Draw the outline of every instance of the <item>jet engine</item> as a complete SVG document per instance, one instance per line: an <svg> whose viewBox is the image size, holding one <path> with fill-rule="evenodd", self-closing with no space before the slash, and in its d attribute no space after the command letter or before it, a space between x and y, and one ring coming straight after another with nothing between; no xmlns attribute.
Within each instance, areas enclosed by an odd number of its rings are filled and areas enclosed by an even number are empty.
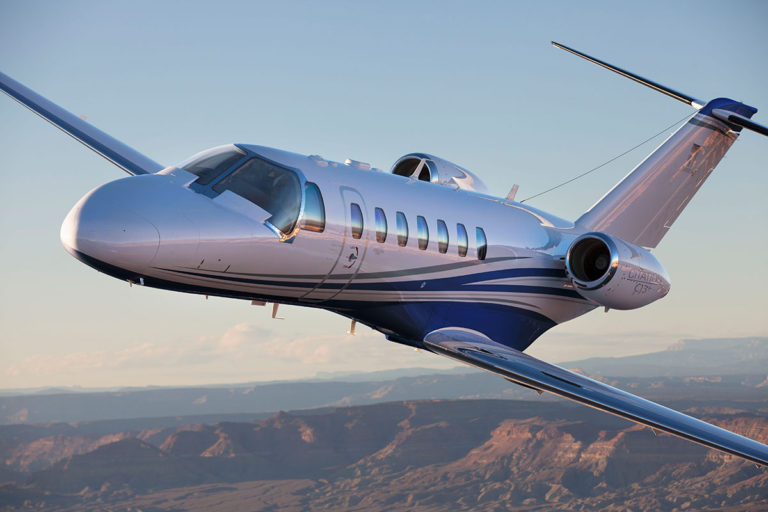
<svg viewBox="0 0 768 512"><path fill-rule="evenodd" d="M423 153L412 153L403 156L395 162L390 173L420 180L476 192L488 195L488 190L485 184L475 175L469 171L453 163L435 156Z"/></svg>
<svg viewBox="0 0 768 512"><path fill-rule="evenodd" d="M666 295L671 287L668 275L656 258L646 250L605 233L597 232L590 232L577 237L570 245L565 260L567 272L578 292L586 298L608 308L623 310L635 309L646 305Z"/></svg>

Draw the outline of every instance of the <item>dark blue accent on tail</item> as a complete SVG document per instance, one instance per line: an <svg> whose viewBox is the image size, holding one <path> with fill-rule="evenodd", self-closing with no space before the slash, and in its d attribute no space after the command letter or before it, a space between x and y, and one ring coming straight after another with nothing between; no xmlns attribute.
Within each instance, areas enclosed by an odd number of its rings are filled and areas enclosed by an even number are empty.
<svg viewBox="0 0 768 512"><path fill-rule="evenodd" d="M720 109L738 114L747 118L751 118L759 109L728 98L717 98L709 101L700 111L701 114L712 116L712 109ZM740 132L743 127L729 123L726 123L733 131Z"/></svg>

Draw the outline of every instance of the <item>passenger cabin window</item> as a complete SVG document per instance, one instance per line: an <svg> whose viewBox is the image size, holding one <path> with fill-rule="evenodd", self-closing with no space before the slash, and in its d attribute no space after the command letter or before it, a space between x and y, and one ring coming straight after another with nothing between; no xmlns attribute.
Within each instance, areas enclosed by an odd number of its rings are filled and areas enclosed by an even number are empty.
<svg viewBox="0 0 768 512"><path fill-rule="evenodd" d="M404 247L407 245L408 239L408 225L406 217L404 213L400 211L396 212L397 235L398 241L398 245Z"/></svg>
<svg viewBox="0 0 768 512"><path fill-rule="evenodd" d="M256 157L249 160L233 172L214 185L213 190L219 193L228 190L252 202L270 214L267 222L284 235L290 235L293 231L299 216L302 197L301 183L296 173Z"/></svg>
<svg viewBox="0 0 768 512"><path fill-rule="evenodd" d="M477 257L479 260L483 260L486 258L487 250L487 241L485 233L483 229L479 227L476 227L476 235L477 253Z"/></svg>
<svg viewBox="0 0 768 512"><path fill-rule="evenodd" d="M446 224L443 220L439 219L438 218L437 222L438 248L439 252L443 254L447 252L449 244L449 239L448 230Z"/></svg>
<svg viewBox="0 0 768 512"><path fill-rule="evenodd" d="M458 222L457 227L457 240L458 254L460 257L464 257L467 255L468 247L468 235L466 229L464 225Z"/></svg>
<svg viewBox="0 0 768 512"><path fill-rule="evenodd" d="M194 156L187 161L180 164L180 167L186 171L199 176L195 182L201 185L207 185L245 156L245 153L234 147L227 147L220 149L209 150Z"/></svg>
<svg viewBox="0 0 768 512"><path fill-rule="evenodd" d="M307 182L304 188L305 196L304 212L301 224L301 229L317 232L323 232L325 225L325 211L323 199L320 191L317 185L311 182Z"/></svg>
<svg viewBox="0 0 768 512"><path fill-rule="evenodd" d="M428 226L426 221L423 216L417 216L417 224L418 242L418 246L420 250L426 250L428 246L429 236Z"/></svg>
<svg viewBox="0 0 768 512"><path fill-rule="evenodd" d="M359 205L355 203L351 203L351 231L353 239L361 239L363 231L363 217L361 209Z"/></svg>
<svg viewBox="0 0 768 512"><path fill-rule="evenodd" d="M387 234L387 221L385 213L382 209L377 207L375 210L376 236L377 242L382 243L386 242Z"/></svg>

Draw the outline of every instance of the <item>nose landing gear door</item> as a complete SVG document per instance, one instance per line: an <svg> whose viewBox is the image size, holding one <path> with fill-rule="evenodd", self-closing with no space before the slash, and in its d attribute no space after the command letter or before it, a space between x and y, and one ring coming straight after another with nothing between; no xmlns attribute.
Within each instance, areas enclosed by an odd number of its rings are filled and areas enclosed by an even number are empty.
<svg viewBox="0 0 768 512"><path fill-rule="evenodd" d="M368 240L367 231L369 223L363 198L355 189L342 185L339 189L344 211L343 244L337 260L330 272L314 289L301 298L302 300L322 302L334 298L346 289L359 271L367 249Z"/></svg>

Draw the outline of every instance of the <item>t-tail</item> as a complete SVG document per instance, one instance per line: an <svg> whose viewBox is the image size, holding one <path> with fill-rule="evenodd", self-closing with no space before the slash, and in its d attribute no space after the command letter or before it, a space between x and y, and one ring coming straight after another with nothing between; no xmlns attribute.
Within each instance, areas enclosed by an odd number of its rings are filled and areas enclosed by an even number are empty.
<svg viewBox="0 0 768 512"><path fill-rule="evenodd" d="M587 230L605 232L642 247L651 248L656 247L693 196L711 173L744 128L768 136L768 128L750 120L758 109L727 98L718 98L704 102L560 44L553 42L554 46L567 51L696 108L697 112L659 147L647 157L610 191L576 221L577 226Z"/></svg>

